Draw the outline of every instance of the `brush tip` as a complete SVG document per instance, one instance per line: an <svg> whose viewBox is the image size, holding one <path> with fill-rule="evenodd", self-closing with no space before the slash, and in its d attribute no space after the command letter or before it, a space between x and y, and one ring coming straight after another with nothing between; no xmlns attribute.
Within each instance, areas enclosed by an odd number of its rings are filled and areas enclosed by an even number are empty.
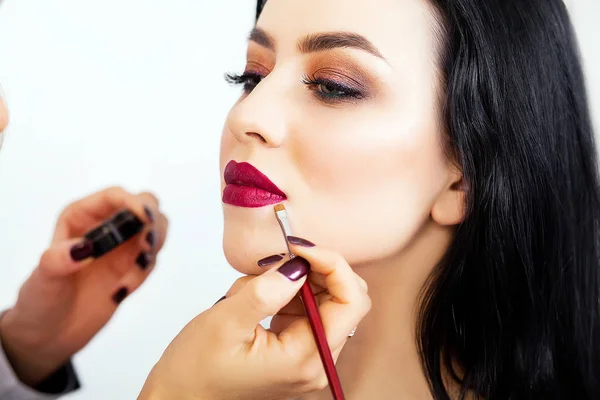
<svg viewBox="0 0 600 400"><path fill-rule="evenodd" d="M284 204L278 204L274 206L274 208L275 212L282 211L286 210L284 209L286 208L282 205Z"/></svg>

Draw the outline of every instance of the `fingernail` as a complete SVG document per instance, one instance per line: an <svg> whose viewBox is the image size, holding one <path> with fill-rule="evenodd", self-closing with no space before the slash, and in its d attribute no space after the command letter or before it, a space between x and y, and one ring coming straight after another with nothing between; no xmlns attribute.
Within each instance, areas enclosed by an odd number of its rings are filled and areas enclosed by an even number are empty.
<svg viewBox="0 0 600 400"><path fill-rule="evenodd" d="M311 242L307 240L298 237L292 236L287 236L287 238L288 242L294 245L296 245L306 247L313 247L316 245Z"/></svg>
<svg viewBox="0 0 600 400"><path fill-rule="evenodd" d="M124 300L128 293L128 289L124 287L121 287L117 292L116 291L112 297L113 301L117 304L119 304Z"/></svg>
<svg viewBox="0 0 600 400"><path fill-rule="evenodd" d="M148 218L150 222L154 222L154 216L151 210L146 206L144 206L144 210L146 215Z"/></svg>
<svg viewBox="0 0 600 400"><path fill-rule="evenodd" d="M213 306L217 304L227 298L225 297L227 296L222 296Z"/></svg>
<svg viewBox="0 0 600 400"><path fill-rule="evenodd" d="M149 231L147 234L145 239L148 244L153 248L154 246L155 240L155 236L153 231Z"/></svg>
<svg viewBox="0 0 600 400"><path fill-rule="evenodd" d="M307 275L310 269L310 265L308 261L301 257L296 257L289 260L282 265L278 270L282 274L287 278L292 281L296 281Z"/></svg>
<svg viewBox="0 0 600 400"><path fill-rule="evenodd" d="M283 255L273 255L262 259L257 262L258 266L261 267L265 267L273 264L283 259Z"/></svg>
<svg viewBox="0 0 600 400"><path fill-rule="evenodd" d="M89 257L93 254L93 243L86 241L73 245L70 250L70 254L71 258L75 261L81 261Z"/></svg>
<svg viewBox="0 0 600 400"><path fill-rule="evenodd" d="M146 253L143 252L139 254L136 260L136 264L143 270L144 270L149 266L150 262L150 256Z"/></svg>

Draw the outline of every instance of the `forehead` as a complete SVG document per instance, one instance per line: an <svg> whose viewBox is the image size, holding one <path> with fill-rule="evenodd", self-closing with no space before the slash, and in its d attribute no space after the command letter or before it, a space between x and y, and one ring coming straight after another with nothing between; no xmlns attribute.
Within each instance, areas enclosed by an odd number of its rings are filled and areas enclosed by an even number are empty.
<svg viewBox="0 0 600 400"><path fill-rule="evenodd" d="M393 62L404 61L408 58L425 54L424 49L431 55L433 49L435 20L432 9L425 0L267 0L257 26L269 33L277 41L277 51L289 50L302 36L322 32L353 32L364 36L376 46L385 58Z"/></svg>

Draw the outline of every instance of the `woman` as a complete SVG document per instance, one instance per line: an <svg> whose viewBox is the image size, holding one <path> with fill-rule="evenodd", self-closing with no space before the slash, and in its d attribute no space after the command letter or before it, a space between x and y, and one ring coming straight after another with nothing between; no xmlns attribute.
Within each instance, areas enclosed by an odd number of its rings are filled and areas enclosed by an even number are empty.
<svg viewBox="0 0 600 400"><path fill-rule="evenodd" d="M318 245L306 248L307 240L291 239L293 251L310 262L315 286L325 287L321 308L346 396L351 399L485 398L490 399L600 399L600 284L598 228L600 209L594 142L576 43L566 10L561 0L506 1L446 0L369 1L341 0L268 1L250 36L245 72L229 79L243 85L244 93L227 118L221 148L225 228L224 251L233 268L256 276L285 249L269 200L279 196L289 211L296 234ZM302 281L289 283L272 271L244 280L223 302L195 319L169 347L149 378L140 398L273 399L303 395L302 399L330 399L327 389L308 394L324 383L297 299L274 317L270 333L257 326L259 320L285 304ZM252 163L280 188L262 196L239 187L240 181L227 176L231 161ZM369 309L364 290L338 253L368 285L372 308L342 352L343 338ZM339 306L339 320L327 312ZM297 275L302 275L300 261L296 261Z"/></svg>

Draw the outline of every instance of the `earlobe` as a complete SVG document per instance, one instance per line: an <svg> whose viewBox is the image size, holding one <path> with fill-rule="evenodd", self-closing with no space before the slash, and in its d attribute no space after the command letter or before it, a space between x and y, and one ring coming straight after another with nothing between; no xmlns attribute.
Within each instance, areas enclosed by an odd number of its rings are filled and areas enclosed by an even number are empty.
<svg viewBox="0 0 600 400"><path fill-rule="evenodd" d="M464 220L466 207L466 195L467 185L459 170L454 175L452 181L436 200L431 211L431 217L440 225L448 226L460 224Z"/></svg>

